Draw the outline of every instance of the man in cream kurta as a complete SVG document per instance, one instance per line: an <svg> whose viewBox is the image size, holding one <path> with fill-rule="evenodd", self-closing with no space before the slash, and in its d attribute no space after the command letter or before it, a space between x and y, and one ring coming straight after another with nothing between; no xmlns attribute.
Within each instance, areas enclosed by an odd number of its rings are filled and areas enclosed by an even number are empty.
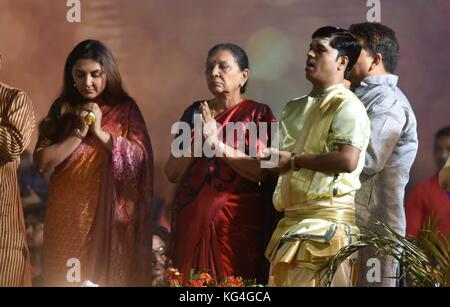
<svg viewBox="0 0 450 307"><path fill-rule="evenodd" d="M278 168L280 175L273 199L275 209L285 212L285 216L279 223L266 250L266 257L271 261L270 286L322 286L323 266L343 247L351 243L359 232L355 224L355 212L354 199L355 191L360 188L359 176L364 166L364 158L370 135L370 124L365 108L356 96L343 85L344 73L349 70L356 60L359 54L360 47L356 40L344 30L331 27L324 27L315 32L308 56L306 75L313 85L313 90L309 95L290 101L283 110L281 122L281 135L280 162ZM339 267L332 284L338 286L352 286L351 261L346 261ZM342 41L347 42L346 49L338 47Z"/></svg>

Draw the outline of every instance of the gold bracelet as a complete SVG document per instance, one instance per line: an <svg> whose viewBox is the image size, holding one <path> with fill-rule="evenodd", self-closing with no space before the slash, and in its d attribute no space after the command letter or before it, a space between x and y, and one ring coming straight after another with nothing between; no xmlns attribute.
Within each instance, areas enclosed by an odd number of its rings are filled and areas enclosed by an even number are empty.
<svg viewBox="0 0 450 307"><path fill-rule="evenodd" d="M290 162L290 166L291 170L298 171L300 170L300 167L297 166L295 162L295 158L297 157L295 153L291 153Z"/></svg>

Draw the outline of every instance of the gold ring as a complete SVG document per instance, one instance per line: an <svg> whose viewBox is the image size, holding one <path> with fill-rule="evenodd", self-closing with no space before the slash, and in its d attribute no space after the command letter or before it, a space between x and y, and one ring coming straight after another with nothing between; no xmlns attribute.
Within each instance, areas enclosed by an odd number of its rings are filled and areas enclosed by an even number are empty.
<svg viewBox="0 0 450 307"><path fill-rule="evenodd" d="M91 126L95 121L95 117L94 113L90 112L85 116L85 121L88 126Z"/></svg>

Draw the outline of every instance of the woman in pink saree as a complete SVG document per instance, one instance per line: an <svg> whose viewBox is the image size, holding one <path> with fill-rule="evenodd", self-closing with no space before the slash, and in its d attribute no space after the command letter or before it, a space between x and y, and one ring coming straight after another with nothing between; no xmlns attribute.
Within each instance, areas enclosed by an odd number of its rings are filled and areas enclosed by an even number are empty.
<svg viewBox="0 0 450 307"><path fill-rule="evenodd" d="M48 205L44 227L43 274L45 285L54 286L78 286L87 281L103 286L151 286L152 240L151 229L151 202L153 191L153 165L151 144L144 120L136 103L123 90L119 70L111 52L99 41L87 40L77 45L67 59L64 72L64 84L62 93L52 106L47 116L40 125L39 140L34 154L35 166L41 173L54 170L50 181Z"/></svg>

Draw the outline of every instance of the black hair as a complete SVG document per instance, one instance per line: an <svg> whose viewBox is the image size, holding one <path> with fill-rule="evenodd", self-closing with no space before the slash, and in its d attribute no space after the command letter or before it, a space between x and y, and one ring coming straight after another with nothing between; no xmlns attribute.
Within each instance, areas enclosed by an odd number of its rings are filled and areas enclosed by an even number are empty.
<svg viewBox="0 0 450 307"><path fill-rule="evenodd" d="M249 62L247 54L242 48L237 45L230 43L221 43L216 45L209 50L207 58L208 60L215 54L219 51L222 50L227 50L231 52L233 56L241 71L246 70L244 69L249 69ZM242 94L246 92L247 82L241 87L240 91Z"/></svg>
<svg viewBox="0 0 450 307"><path fill-rule="evenodd" d="M382 61L387 72L394 73L397 67L399 56L399 45L394 31L390 28L382 24L378 23L365 22L351 25L349 29L356 37L364 40L363 47L371 56L379 52L382 56Z"/></svg>
<svg viewBox="0 0 450 307"><path fill-rule="evenodd" d="M153 231L153 235L160 237L161 239L166 245L167 246L169 242L170 233L169 232L166 228L158 224L154 227Z"/></svg>
<svg viewBox="0 0 450 307"><path fill-rule="evenodd" d="M107 82L103 96L105 97L105 103L112 104L118 104L131 99L122 86L122 80L118 66L112 53L101 41L95 40L84 40L77 45L70 53L66 61L64 69L63 90L58 99L70 103L73 107L84 102L84 100L74 86L74 80L72 74L72 70L78 60L83 59L90 59L100 64L107 78Z"/></svg>
<svg viewBox="0 0 450 307"><path fill-rule="evenodd" d="M437 140L443 137L450 137L450 126L447 126L440 129L440 130L436 132L435 137L435 142L436 144Z"/></svg>
<svg viewBox="0 0 450 307"><path fill-rule="evenodd" d="M33 205L27 206L23 208L24 212L24 217L26 218L31 215L37 216L40 221L43 222L44 222L46 210L46 206L41 204L37 204L39 205Z"/></svg>
<svg viewBox="0 0 450 307"><path fill-rule="evenodd" d="M104 103L112 105L118 104L133 100L124 89L122 84L122 80L118 66L112 53L105 44L97 40L84 40L74 47L68 56L65 63L63 78L63 86L58 98L53 103L50 111L56 111L55 116L57 120L53 123L44 119L39 125L39 134L45 133L46 129L52 140L61 140L71 133L71 129L73 122L77 120L74 111L75 107L84 104L85 100L74 86L74 80L72 74L72 70L78 60L85 59L90 59L100 64L106 76L107 80L104 92L101 94L104 98Z"/></svg>
<svg viewBox="0 0 450 307"><path fill-rule="evenodd" d="M342 56L348 56L349 62L346 68L344 76L347 77L354 65L357 61L359 57L361 50L361 46L355 36L349 31L338 27L330 26L324 26L315 31L312 36L312 39L320 38L321 37L326 38L330 38L330 46L333 48L338 50L338 58Z"/></svg>

